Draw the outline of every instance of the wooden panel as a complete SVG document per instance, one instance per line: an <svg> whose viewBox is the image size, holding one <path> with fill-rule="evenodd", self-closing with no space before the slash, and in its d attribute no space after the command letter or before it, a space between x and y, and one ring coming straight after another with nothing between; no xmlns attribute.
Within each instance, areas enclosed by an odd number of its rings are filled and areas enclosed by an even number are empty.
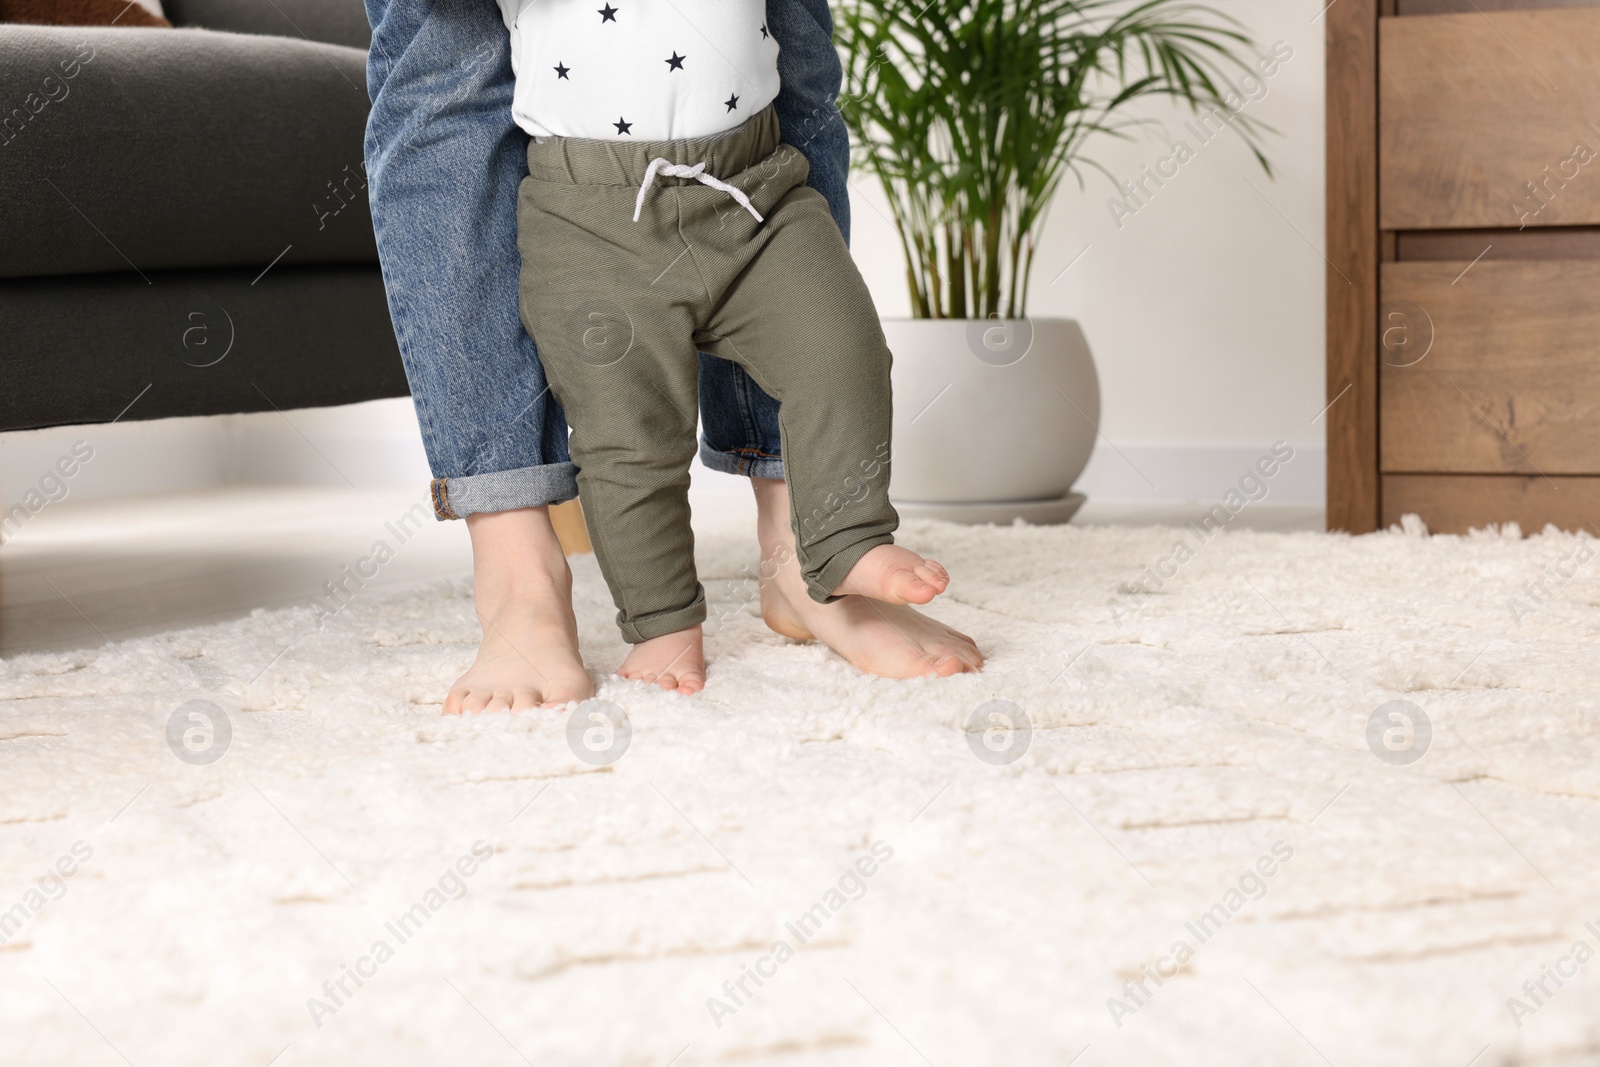
<svg viewBox="0 0 1600 1067"><path fill-rule="evenodd" d="M1600 300L1600 261L1506 261L1494 262L1399 262L1382 265L1382 313L1389 331L1382 339L1380 442L1384 472L1600 474Z"/></svg>
<svg viewBox="0 0 1600 1067"><path fill-rule="evenodd" d="M1376 333L1379 247L1377 217L1377 0L1343 0L1328 9L1326 34L1327 238L1327 343L1326 368L1327 512L1328 527L1362 534L1377 528L1379 503Z"/></svg>
<svg viewBox="0 0 1600 1067"><path fill-rule="evenodd" d="M1428 15L1498 11L1516 11L1541 8L1571 8L1600 7L1600 0L1399 0L1396 13L1400 15Z"/></svg>
<svg viewBox="0 0 1600 1067"><path fill-rule="evenodd" d="M1589 8L1387 18L1380 22L1380 136L1382 228L1395 230L1600 224L1600 127L1593 123L1600 111L1600 9Z"/></svg>
<svg viewBox="0 0 1600 1067"><path fill-rule="evenodd" d="M1569 531L1587 530L1600 536L1600 477L1556 477L1550 478L1514 476L1385 474L1383 520L1385 525L1397 523L1405 513L1417 513L1434 533L1461 533L1493 523L1517 522L1525 535L1538 532L1548 523Z"/></svg>
<svg viewBox="0 0 1600 1067"><path fill-rule="evenodd" d="M1397 259L1404 261L1455 260L1469 262L1482 257L1483 261L1502 259L1600 259L1600 227L1552 227L1521 230L1485 229L1408 231L1397 234Z"/></svg>

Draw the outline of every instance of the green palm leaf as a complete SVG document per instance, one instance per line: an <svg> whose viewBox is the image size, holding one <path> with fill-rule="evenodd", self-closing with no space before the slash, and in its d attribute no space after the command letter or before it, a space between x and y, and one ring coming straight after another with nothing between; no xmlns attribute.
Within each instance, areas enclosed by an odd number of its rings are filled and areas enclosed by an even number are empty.
<svg viewBox="0 0 1600 1067"><path fill-rule="evenodd" d="M1125 116L1129 103L1149 97L1168 97L1199 110L1227 106L1230 69L1250 70L1241 57L1253 43L1237 21L1187 0L925 0L839 0L838 37L846 68L846 91L839 104L854 141L858 165L880 179L903 245L914 314L919 318L1023 316L1037 239L1061 181L1069 172L1083 185L1085 168L1110 173L1085 154L1086 145L1099 136L1124 137L1140 121ZM1231 123L1270 174L1261 143L1267 128L1248 116L1236 113Z"/></svg>

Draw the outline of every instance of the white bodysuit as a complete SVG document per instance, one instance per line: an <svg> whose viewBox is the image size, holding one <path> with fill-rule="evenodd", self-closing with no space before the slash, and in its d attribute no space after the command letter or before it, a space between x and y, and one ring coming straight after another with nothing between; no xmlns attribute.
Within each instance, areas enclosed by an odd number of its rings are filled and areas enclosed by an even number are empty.
<svg viewBox="0 0 1600 1067"><path fill-rule="evenodd" d="M511 35L513 69L517 75L512 114L518 125L534 137L556 136L621 140L672 140L703 137L732 129L762 111L779 93L778 46L766 26L765 0L498 0Z"/></svg>

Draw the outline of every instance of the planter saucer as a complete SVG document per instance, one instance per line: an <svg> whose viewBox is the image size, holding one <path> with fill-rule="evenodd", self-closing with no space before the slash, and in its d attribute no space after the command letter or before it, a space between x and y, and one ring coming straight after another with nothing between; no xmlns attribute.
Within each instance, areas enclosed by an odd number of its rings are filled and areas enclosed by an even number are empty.
<svg viewBox="0 0 1600 1067"><path fill-rule="evenodd" d="M1086 495L1076 492L1070 492L1061 498L1044 500L968 503L925 503L894 500L894 506L903 520L918 519L935 519L971 525L991 524L1009 525L1018 518L1031 525L1055 525L1067 523L1086 501Z"/></svg>

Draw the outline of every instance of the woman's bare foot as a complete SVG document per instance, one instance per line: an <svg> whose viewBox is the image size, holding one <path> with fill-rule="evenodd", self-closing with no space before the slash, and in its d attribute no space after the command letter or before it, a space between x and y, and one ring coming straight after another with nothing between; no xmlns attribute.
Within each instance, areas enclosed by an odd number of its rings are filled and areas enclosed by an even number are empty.
<svg viewBox="0 0 1600 1067"><path fill-rule="evenodd" d="M889 544L874 547L859 560L834 591L836 595L860 595L891 604L927 604L948 588L949 576L943 566L900 546Z"/></svg>
<svg viewBox="0 0 1600 1067"><path fill-rule="evenodd" d="M761 601L763 618L773 630L796 641L820 640L861 671L886 677L905 678L929 675L945 676L980 670L985 659L973 639L917 612L909 606L881 603L860 595L848 595L830 604L820 604L810 598L794 552L787 487L781 480L752 478L758 505L758 534L762 550Z"/></svg>
<svg viewBox="0 0 1600 1067"><path fill-rule="evenodd" d="M504 512L471 514L466 520L472 540L474 559L474 603L484 634L475 662L456 682L445 699L444 713L517 710L590 698L595 689L581 661L571 600L571 573L545 507Z"/></svg>
<svg viewBox="0 0 1600 1067"><path fill-rule="evenodd" d="M697 624L686 629L635 644L618 671L623 678L656 683L664 689L691 696L703 689L705 684L705 666L702 627Z"/></svg>

